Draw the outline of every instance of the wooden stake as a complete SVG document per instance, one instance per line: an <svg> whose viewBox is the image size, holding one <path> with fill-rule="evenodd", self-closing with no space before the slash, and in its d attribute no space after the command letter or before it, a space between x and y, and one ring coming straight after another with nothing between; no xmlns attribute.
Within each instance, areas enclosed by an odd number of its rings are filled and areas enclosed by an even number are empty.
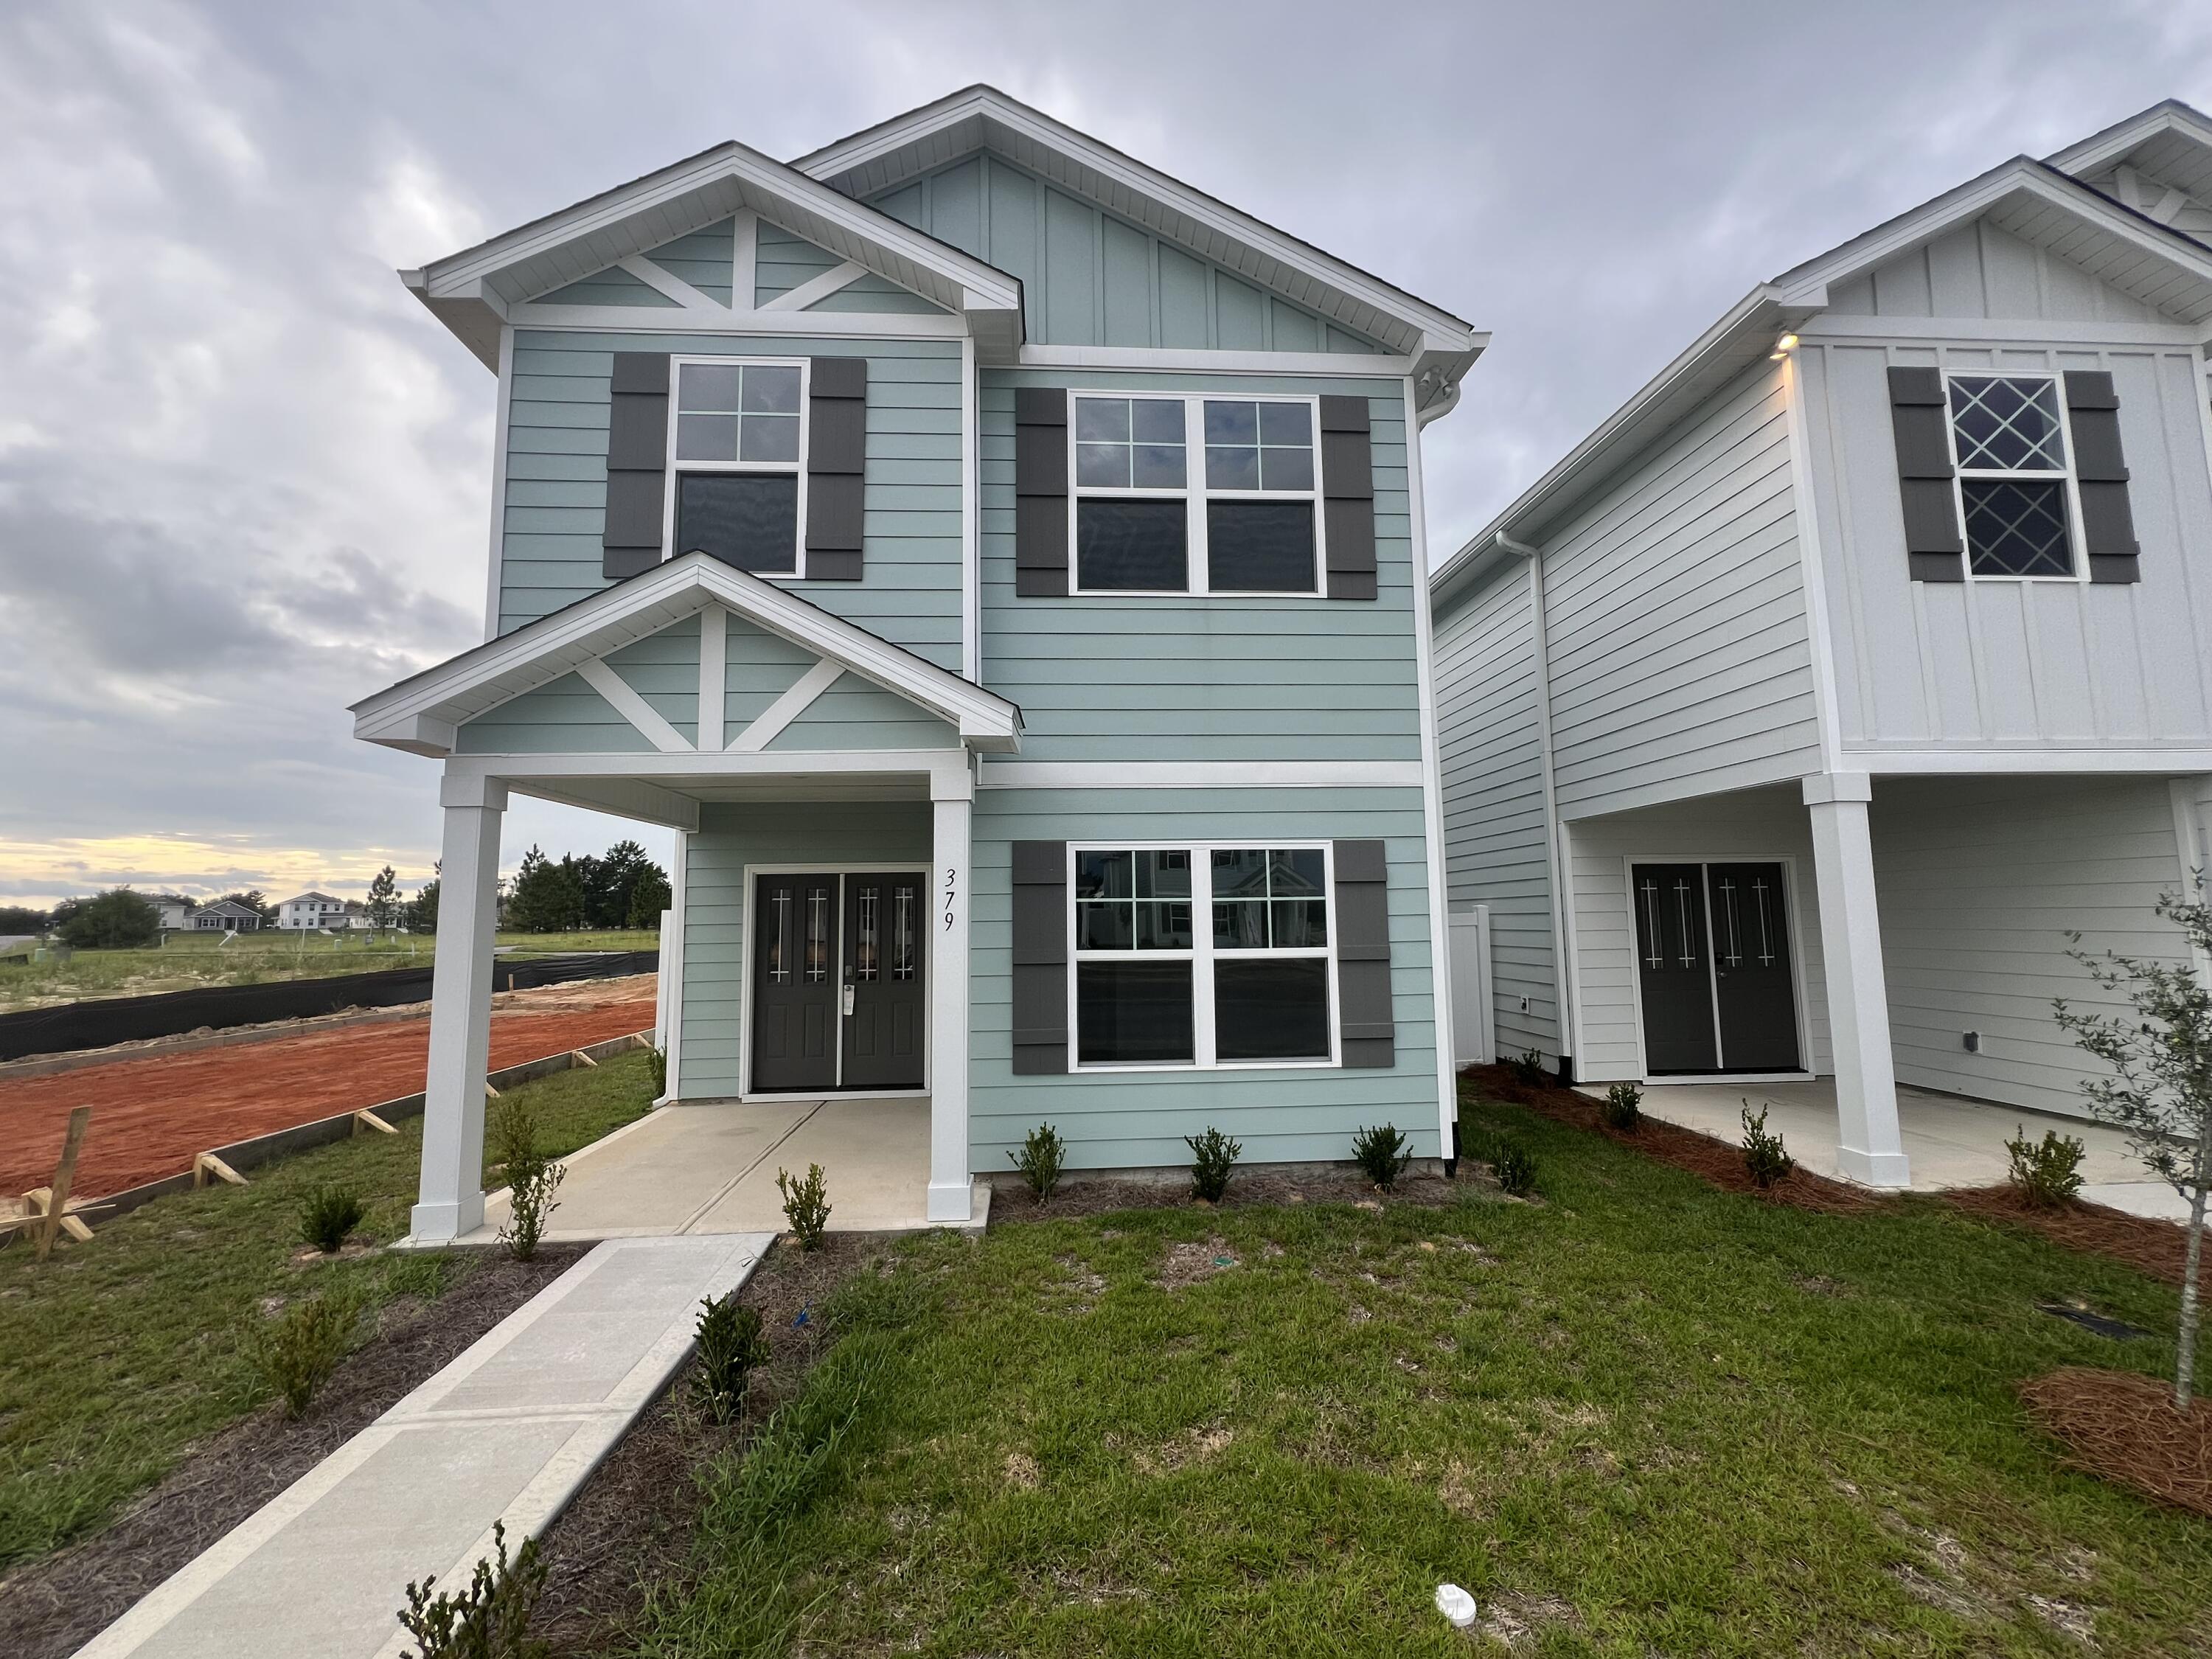
<svg viewBox="0 0 2212 1659"><path fill-rule="evenodd" d="M356 1133L365 1129L395 1135L398 1132L395 1127L382 1119L373 1110L362 1108L353 1114Z"/></svg>
<svg viewBox="0 0 2212 1659"><path fill-rule="evenodd" d="M193 1170L195 1188L205 1187L211 1177L229 1184L242 1186L248 1184L246 1179L214 1152L204 1152L195 1156Z"/></svg>
<svg viewBox="0 0 2212 1659"><path fill-rule="evenodd" d="M582 1066L596 1069L599 1063L586 1053L580 1049L570 1052L572 1059Z"/></svg>
<svg viewBox="0 0 2212 1659"><path fill-rule="evenodd" d="M63 1149L47 1203L45 1224L39 1231L36 1247L36 1258L42 1262L50 1256L57 1237L64 1225L75 1169L88 1127L92 1109L87 1105L73 1109L69 1120Z"/></svg>
<svg viewBox="0 0 2212 1659"><path fill-rule="evenodd" d="M485 1085L485 1092L488 1097L494 1100L501 1098L500 1091L487 1082Z"/></svg>

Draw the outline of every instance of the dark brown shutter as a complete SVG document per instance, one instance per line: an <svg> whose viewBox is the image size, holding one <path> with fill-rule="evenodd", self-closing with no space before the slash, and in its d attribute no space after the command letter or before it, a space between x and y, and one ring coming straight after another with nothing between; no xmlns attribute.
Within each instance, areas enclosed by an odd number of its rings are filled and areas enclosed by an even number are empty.
<svg viewBox="0 0 2212 1659"><path fill-rule="evenodd" d="M2124 464L2118 420L2118 403L2110 372L2068 370L2063 375L2072 450L2080 497L2084 540L2092 583L2133 583L2140 580L2139 556L2128 490L2129 471Z"/></svg>
<svg viewBox="0 0 2212 1659"><path fill-rule="evenodd" d="M1369 405L1364 397L1323 396L1319 400L1322 492L1327 561L1326 594L1332 599L1374 600L1377 595L1374 499Z"/></svg>
<svg viewBox="0 0 2212 1659"><path fill-rule="evenodd" d="M812 358L809 382L805 576L810 580L860 581L864 574L865 461L868 362L863 356Z"/></svg>
<svg viewBox="0 0 2212 1659"><path fill-rule="evenodd" d="M1012 843L1012 1071L1018 1075L1064 1074L1068 1069L1067 997L1069 907L1066 842L1023 841Z"/></svg>
<svg viewBox="0 0 2212 1659"><path fill-rule="evenodd" d="M1024 387L1016 391L1016 592L1018 597L1060 597L1069 593L1069 483L1066 451L1068 399L1064 388Z"/></svg>
<svg viewBox="0 0 2212 1659"><path fill-rule="evenodd" d="M603 576L618 581L653 568L662 558L665 496L670 368L666 353L614 353L611 380L606 504L603 537Z"/></svg>
<svg viewBox="0 0 2212 1659"><path fill-rule="evenodd" d="M1395 1066L1395 1028L1391 988L1389 904L1385 844L1377 839L1335 842L1333 848L1334 918L1339 968L1340 1060L1346 1068L1388 1068Z"/></svg>
<svg viewBox="0 0 2212 1659"><path fill-rule="evenodd" d="M1944 388L1941 372L1936 368L1893 367L1887 370L1910 575L1916 581L1959 582L1964 580L1964 544L1958 520Z"/></svg>

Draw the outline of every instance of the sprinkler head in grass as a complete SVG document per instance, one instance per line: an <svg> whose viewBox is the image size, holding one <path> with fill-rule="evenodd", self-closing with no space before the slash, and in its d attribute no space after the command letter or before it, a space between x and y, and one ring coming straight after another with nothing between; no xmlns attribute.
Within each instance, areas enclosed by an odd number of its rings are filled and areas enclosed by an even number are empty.
<svg viewBox="0 0 2212 1659"><path fill-rule="evenodd" d="M1447 1583L1439 1585L1435 1596L1435 1604L1438 1611L1456 1628L1464 1630L1473 1626L1477 1619L1477 1606L1474 1597L1468 1591L1456 1584Z"/></svg>

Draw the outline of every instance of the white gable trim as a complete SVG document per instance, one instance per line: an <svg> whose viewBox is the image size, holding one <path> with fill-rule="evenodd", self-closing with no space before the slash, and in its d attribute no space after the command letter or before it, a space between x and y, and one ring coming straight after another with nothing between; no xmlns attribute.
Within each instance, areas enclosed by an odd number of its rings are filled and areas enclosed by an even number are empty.
<svg viewBox="0 0 2212 1659"><path fill-rule="evenodd" d="M1023 336L1019 280L733 140L420 269L400 272L404 283L482 357L487 322L507 320L515 307L723 218L750 211L962 317L987 350L1010 360ZM744 261L752 246L741 225L733 266Z"/></svg>
<svg viewBox="0 0 2212 1659"><path fill-rule="evenodd" d="M2049 165L2077 177L2125 159L2151 140L2171 131L2212 151L2212 119L2179 100L2166 100L2050 155Z"/></svg>
<svg viewBox="0 0 2212 1659"><path fill-rule="evenodd" d="M1021 718L1018 706L761 578L696 553L685 555L412 677L352 706L357 738L441 757L452 753L459 726L503 702L584 666L624 644L660 631L714 604L880 686L956 727L967 746L980 752L1015 753L1020 747ZM670 729L679 750L692 748Z"/></svg>
<svg viewBox="0 0 2212 1659"><path fill-rule="evenodd" d="M1773 285L1786 301L1824 301L1826 289L1930 242L1960 224L1983 217L2036 245L2048 246L2113 287L2195 325L2212 320L2212 250L2129 211L2084 184L2042 163L2021 156L1775 278Z"/></svg>
<svg viewBox="0 0 2212 1659"><path fill-rule="evenodd" d="M796 160L794 167L858 197L873 195L984 147L1298 304L1404 355L1439 358L1436 396L1478 356L1488 339L1460 318L1139 161L988 86L975 85Z"/></svg>
<svg viewBox="0 0 2212 1659"><path fill-rule="evenodd" d="M719 304L708 295L642 255L629 255L617 261L616 265L686 309L726 314L730 308Z"/></svg>
<svg viewBox="0 0 2212 1659"><path fill-rule="evenodd" d="M602 657L588 659L578 665L574 672L662 753L689 751L694 747Z"/></svg>
<svg viewBox="0 0 2212 1659"><path fill-rule="evenodd" d="M868 273L861 265L848 260L761 304L761 312L802 311L860 280Z"/></svg>
<svg viewBox="0 0 2212 1659"><path fill-rule="evenodd" d="M763 751L846 672L842 664L826 659L819 660L747 726L727 748L732 753L756 753Z"/></svg>

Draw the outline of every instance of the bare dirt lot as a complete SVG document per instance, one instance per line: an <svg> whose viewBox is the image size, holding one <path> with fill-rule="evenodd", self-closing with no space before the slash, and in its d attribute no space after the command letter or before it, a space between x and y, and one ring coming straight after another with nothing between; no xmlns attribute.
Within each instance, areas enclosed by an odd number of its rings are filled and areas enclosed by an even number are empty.
<svg viewBox="0 0 2212 1659"><path fill-rule="evenodd" d="M45 1184L53 1176L70 1109L83 1103L95 1108L74 1184L76 1195L90 1200L187 1169L198 1152L414 1093L423 1086L428 1032L428 1010L415 1019L137 1059L46 1077L0 1081L0 1194L21 1193ZM503 994L495 999L489 1067L494 1070L652 1027L656 977L649 975L586 981Z"/></svg>

